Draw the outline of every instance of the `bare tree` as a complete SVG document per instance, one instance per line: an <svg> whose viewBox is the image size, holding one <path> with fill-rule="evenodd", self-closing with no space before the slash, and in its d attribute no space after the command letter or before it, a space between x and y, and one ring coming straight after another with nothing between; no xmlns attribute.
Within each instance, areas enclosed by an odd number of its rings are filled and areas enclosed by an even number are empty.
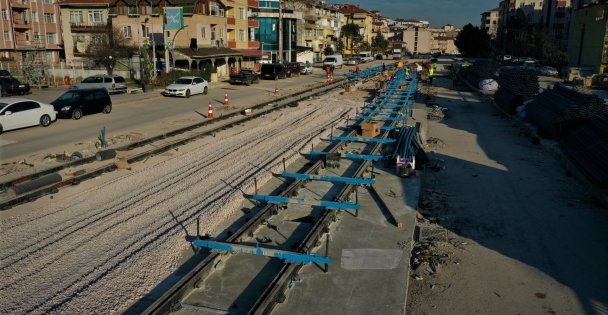
<svg viewBox="0 0 608 315"><path fill-rule="evenodd" d="M87 49L87 54L89 58L103 65L106 69L109 75L112 75L118 59L124 58L132 56L137 49L135 46L129 44L130 40L127 36L121 29L109 26L108 26L104 32L98 33L92 36Z"/></svg>

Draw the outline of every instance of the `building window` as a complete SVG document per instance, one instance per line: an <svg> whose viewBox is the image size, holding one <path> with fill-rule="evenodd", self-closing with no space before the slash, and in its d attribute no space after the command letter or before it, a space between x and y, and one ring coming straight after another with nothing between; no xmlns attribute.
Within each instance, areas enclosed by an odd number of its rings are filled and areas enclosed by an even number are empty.
<svg viewBox="0 0 608 315"><path fill-rule="evenodd" d="M211 40L214 41L216 40L216 36L215 27L212 27L211 30Z"/></svg>
<svg viewBox="0 0 608 315"><path fill-rule="evenodd" d="M46 36L46 40L48 44L55 44L58 42L56 42L57 40L56 33L47 33Z"/></svg>
<svg viewBox="0 0 608 315"><path fill-rule="evenodd" d="M83 22L83 12L81 11L70 11L70 23L74 23L74 24Z"/></svg>
<svg viewBox="0 0 608 315"><path fill-rule="evenodd" d="M32 12L32 22L39 22L39 20L38 13L36 12Z"/></svg>
<svg viewBox="0 0 608 315"><path fill-rule="evenodd" d="M44 2L43 0L44 4L53 4L54 2L54 0L44 0Z"/></svg>
<svg viewBox="0 0 608 315"><path fill-rule="evenodd" d="M245 30L243 29L239 29L239 40L241 41L245 41Z"/></svg>
<svg viewBox="0 0 608 315"><path fill-rule="evenodd" d="M220 28L219 37L221 39L225 38L224 37L224 29L222 28Z"/></svg>
<svg viewBox="0 0 608 315"><path fill-rule="evenodd" d="M150 36L150 28L148 26L142 25L142 36L145 38L149 38Z"/></svg>
<svg viewBox="0 0 608 315"><path fill-rule="evenodd" d="M55 61L54 58L54 53L52 52L45 52L45 62L50 63L50 62L54 62Z"/></svg>
<svg viewBox="0 0 608 315"><path fill-rule="evenodd" d="M34 32L33 35L34 40L39 40L37 41L41 40L41 37L39 32Z"/></svg>
<svg viewBox="0 0 608 315"><path fill-rule="evenodd" d="M203 27L201 29L201 35L202 39L206 39L206 29L207 28Z"/></svg>
<svg viewBox="0 0 608 315"><path fill-rule="evenodd" d="M4 31L4 40L7 41L11 41L11 36L10 31Z"/></svg>
<svg viewBox="0 0 608 315"><path fill-rule="evenodd" d="M89 16L89 22L94 23L100 23L104 22L103 19L103 11L99 10L94 10L96 11L89 11L88 18Z"/></svg>
<svg viewBox="0 0 608 315"><path fill-rule="evenodd" d="M239 8L239 11L238 18L242 20L246 19L245 10L244 8Z"/></svg>
<svg viewBox="0 0 608 315"><path fill-rule="evenodd" d="M51 13L44 13L44 17L45 23L55 23L55 14Z"/></svg>
<svg viewBox="0 0 608 315"><path fill-rule="evenodd" d="M125 26L123 26L123 33L126 39L127 38L132 38L132 33L131 26L129 25Z"/></svg>
<svg viewBox="0 0 608 315"><path fill-rule="evenodd" d="M2 9L1 11L0 18L3 20L8 20L8 14L6 9Z"/></svg>
<svg viewBox="0 0 608 315"><path fill-rule="evenodd" d="M220 5L216 2L210 2L209 5L210 11L210 15L215 16L225 16L224 9L220 7Z"/></svg>

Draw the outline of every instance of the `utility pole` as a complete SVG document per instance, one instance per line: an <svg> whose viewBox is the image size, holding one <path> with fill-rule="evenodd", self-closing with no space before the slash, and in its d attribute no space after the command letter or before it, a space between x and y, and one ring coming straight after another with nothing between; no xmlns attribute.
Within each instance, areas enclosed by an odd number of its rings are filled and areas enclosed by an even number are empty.
<svg viewBox="0 0 608 315"><path fill-rule="evenodd" d="M282 0L279 0L279 40L278 38L279 60L281 62L283 62L283 17L282 4Z"/></svg>

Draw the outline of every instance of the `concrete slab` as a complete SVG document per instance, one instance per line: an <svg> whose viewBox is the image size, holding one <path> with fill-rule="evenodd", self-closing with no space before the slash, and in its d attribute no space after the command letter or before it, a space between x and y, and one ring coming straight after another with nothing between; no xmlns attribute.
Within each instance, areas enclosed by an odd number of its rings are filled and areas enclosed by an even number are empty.
<svg viewBox="0 0 608 315"><path fill-rule="evenodd" d="M404 314L407 290L410 254L415 222L415 214L420 188L419 178L400 178L392 174L391 170L375 169L377 181L375 188L383 202L403 225L400 229L392 223L369 192L363 189L359 190L359 202L362 207L357 218L349 214L342 215L336 224L332 225L330 234L329 255L334 261L329 267L329 272L325 273L316 266L305 266L300 273L300 281L286 292L287 300L275 308L273 314ZM325 253L325 241L318 252Z"/></svg>

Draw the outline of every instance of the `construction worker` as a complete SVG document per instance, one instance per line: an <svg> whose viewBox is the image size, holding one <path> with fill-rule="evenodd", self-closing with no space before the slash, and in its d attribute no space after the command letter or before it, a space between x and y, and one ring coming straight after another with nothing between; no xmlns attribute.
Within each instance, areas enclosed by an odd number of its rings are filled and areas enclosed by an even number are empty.
<svg viewBox="0 0 608 315"><path fill-rule="evenodd" d="M384 61L382 64L382 70L383 72L386 71L386 67Z"/></svg>
<svg viewBox="0 0 608 315"><path fill-rule="evenodd" d="M430 67L428 71L428 79L429 85L431 85L432 86L434 74L435 71L433 67Z"/></svg>
<svg viewBox="0 0 608 315"><path fill-rule="evenodd" d="M456 71L452 70L451 73L451 77L453 84L453 88L456 88L457 87L458 79Z"/></svg>

